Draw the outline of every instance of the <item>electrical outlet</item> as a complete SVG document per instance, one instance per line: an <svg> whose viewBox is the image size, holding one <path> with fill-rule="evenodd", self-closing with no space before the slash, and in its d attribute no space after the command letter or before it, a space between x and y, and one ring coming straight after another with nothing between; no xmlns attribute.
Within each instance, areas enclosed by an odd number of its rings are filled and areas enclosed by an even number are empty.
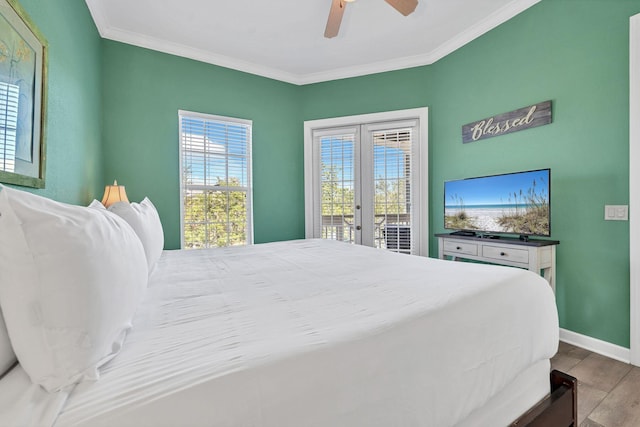
<svg viewBox="0 0 640 427"><path fill-rule="evenodd" d="M628 221L628 205L605 205L605 213L604 220L624 221Z"/></svg>

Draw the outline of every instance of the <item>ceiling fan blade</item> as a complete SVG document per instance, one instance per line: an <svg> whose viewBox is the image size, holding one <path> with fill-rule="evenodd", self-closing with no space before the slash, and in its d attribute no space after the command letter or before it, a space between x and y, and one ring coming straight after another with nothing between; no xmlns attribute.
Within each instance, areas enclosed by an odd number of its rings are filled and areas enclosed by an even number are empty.
<svg viewBox="0 0 640 427"><path fill-rule="evenodd" d="M346 4L343 0L332 0L332 3L324 35L327 38L333 38L338 34Z"/></svg>
<svg viewBox="0 0 640 427"><path fill-rule="evenodd" d="M407 16L413 12L418 4L418 0L385 0L385 1L403 15Z"/></svg>

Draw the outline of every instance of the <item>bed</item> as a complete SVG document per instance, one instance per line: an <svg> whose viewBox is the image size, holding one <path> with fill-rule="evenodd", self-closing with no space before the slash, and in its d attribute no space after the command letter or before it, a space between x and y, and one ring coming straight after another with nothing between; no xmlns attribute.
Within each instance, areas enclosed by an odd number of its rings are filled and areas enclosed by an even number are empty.
<svg viewBox="0 0 640 427"><path fill-rule="evenodd" d="M553 293L545 280L533 273L514 268L453 262L399 254L337 242L313 239L194 251L164 251L155 264L125 340L118 353L99 366L99 378L85 379L47 393L19 363L0 380L0 424L56 426L248 426L271 427L302 426L480 426L525 425L516 420L549 394L550 360L558 346L558 322Z"/></svg>

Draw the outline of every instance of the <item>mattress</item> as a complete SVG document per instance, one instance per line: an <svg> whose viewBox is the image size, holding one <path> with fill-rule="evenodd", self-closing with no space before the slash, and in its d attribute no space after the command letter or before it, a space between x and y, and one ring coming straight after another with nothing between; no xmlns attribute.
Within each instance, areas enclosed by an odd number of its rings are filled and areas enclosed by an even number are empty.
<svg viewBox="0 0 640 427"><path fill-rule="evenodd" d="M553 293L545 280L530 272L513 268L453 262L400 254L325 240L302 240L240 247L194 251L165 251L160 259L121 354L102 368L100 381L81 383L71 392L53 424L57 427L78 426L248 426L271 427L302 426L453 426L467 421L535 366L548 379L548 360L558 349L558 322ZM527 396L527 407L541 397L539 385L532 396Z"/></svg>

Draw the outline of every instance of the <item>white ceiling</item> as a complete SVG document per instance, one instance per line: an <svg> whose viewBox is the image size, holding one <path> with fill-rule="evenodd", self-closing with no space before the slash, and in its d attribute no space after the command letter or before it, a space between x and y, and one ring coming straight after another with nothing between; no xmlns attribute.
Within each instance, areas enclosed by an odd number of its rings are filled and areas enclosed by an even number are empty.
<svg viewBox="0 0 640 427"><path fill-rule="evenodd" d="M332 0L85 0L102 37L300 85L430 64L434 62L535 4L541 0L420 0L415 12L406 18L382 0L358 0L347 5L339 35L327 40L323 35Z"/></svg>

